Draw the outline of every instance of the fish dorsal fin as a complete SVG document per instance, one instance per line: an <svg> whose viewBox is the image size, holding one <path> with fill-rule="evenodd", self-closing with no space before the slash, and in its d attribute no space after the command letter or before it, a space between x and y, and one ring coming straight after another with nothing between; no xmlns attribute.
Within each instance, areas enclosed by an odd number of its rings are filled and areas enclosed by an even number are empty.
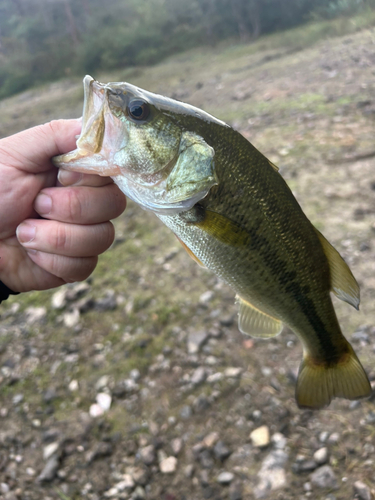
<svg viewBox="0 0 375 500"><path fill-rule="evenodd" d="M360 301L360 293L359 286L349 267L339 253L316 228L318 236L323 247L324 252L328 260L330 268L331 290L339 299L345 301L358 310Z"/></svg>
<svg viewBox="0 0 375 500"><path fill-rule="evenodd" d="M204 264L198 258L186 244L176 235L177 238L189 256L201 267L205 268Z"/></svg>
<svg viewBox="0 0 375 500"><path fill-rule="evenodd" d="M247 231L238 224L230 219L220 214L210 210L204 209L201 220L194 222L195 225L219 241L226 244L237 247L244 246L248 244L250 240L250 237Z"/></svg>
<svg viewBox="0 0 375 500"><path fill-rule="evenodd" d="M277 172L279 172L279 167L278 167L272 162L268 159L268 161L272 168Z"/></svg>
<svg viewBox="0 0 375 500"><path fill-rule="evenodd" d="M238 326L240 331L253 337L266 338L277 336L282 330L283 326L281 321L261 311L237 295L236 299L239 305L239 315Z"/></svg>

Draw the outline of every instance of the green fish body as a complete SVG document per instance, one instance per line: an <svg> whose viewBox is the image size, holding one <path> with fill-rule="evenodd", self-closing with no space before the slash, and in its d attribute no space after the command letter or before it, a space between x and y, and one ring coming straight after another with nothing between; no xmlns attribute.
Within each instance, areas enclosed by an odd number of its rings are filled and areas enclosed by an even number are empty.
<svg viewBox="0 0 375 500"><path fill-rule="evenodd" d="M300 407L320 408L329 404L333 397L355 399L370 395L371 389L367 376L351 346L342 334L331 300L330 291L357 308L359 304L359 288L350 270L339 254L308 220L276 167L241 135L223 122L192 106L159 96L125 83L100 84L86 76L83 129L75 151L54 159L57 166L79 171L110 175L126 194L147 209L154 211L161 221L173 231L191 256L201 265L206 267L235 289L239 306L239 327L242 332L257 337L272 337L281 332L283 323L293 330L302 341L304 354L296 387L296 400Z"/></svg>

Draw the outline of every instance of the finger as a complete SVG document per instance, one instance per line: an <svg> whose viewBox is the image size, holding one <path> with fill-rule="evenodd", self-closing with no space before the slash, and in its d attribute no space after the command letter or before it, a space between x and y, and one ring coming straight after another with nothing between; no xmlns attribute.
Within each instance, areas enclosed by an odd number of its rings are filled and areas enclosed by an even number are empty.
<svg viewBox="0 0 375 500"><path fill-rule="evenodd" d="M81 119L73 119L71 120L55 120L42 125L37 126L14 135L10 138L5 138L0 141L0 162L31 173L39 173L51 168L50 158L56 155L64 153L74 149L76 146L76 136L80 133L81 127Z"/></svg>
<svg viewBox="0 0 375 500"><path fill-rule="evenodd" d="M63 222L83 224L95 224L108 221L117 217L123 212L126 206L126 199L123 193L113 184L100 187L87 187L47 188L41 191L34 203L34 208L42 217Z"/></svg>
<svg viewBox="0 0 375 500"><path fill-rule="evenodd" d="M17 231L17 236L18 240L26 250L36 250L52 254L62 255L72 257L87 257L99 255L109 248L113 241L115 233L113 225L109 222L99 224L87 225L82 225L70 224L54 221L34 219L28 219L18 226Z"/></svg>
<svg viewBox="0 0 375 500"><path fill-rule="evenodd" d="M39 251L34 252L36 253L28 253L30 259L38 266L55 277L60 278L65 282L70 282L81 281L87 278L92 273L96 266L99 257L70 257L47 253Z"/></svg>
<svg viewBox="0 0 375 500"><path fill-rule="evenodd" d="M113 183L113 180L109 177L102 177L97 175L85 174L77 172L70 171L63 169L59 169L58 176L58 180L62 186L85 186L98 187Z"/></svg>

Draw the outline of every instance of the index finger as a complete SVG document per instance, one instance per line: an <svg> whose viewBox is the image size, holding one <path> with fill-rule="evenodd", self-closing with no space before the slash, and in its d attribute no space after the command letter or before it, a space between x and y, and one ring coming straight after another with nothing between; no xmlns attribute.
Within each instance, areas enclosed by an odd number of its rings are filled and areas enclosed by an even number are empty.
<svg viewBox="0 0 375 500"><path fill-rule="evenodd" d="M76 136L81 132L81 119L72 119L68 120L56 120L26 130L12 136L0 140L0 163L31 173L40 173L51 168L50 159L54 156L73 150L76 146Z"/></svg>

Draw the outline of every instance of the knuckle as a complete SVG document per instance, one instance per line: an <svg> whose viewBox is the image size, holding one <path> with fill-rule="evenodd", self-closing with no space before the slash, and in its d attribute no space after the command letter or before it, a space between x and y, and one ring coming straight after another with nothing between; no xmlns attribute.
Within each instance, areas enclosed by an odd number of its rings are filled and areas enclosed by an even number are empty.
<svg viewBox="0 0 375 500"><path fill-rule="evenodd" d="M68 189L67 194L68 195L67 200L67 204L68 218L71 220L80 220L83 212L82 201L78 193L75 189Z"/></svg>
<svg viewBox="0 0 375 500"><path fill-rule="evenodd" d="M68 235L68 230L66 226L65 225L61 225L59 224L56 228L53 238L52 244L55 249L59 251L63 251L67 249L69 244L70 239Z"/></svg>

